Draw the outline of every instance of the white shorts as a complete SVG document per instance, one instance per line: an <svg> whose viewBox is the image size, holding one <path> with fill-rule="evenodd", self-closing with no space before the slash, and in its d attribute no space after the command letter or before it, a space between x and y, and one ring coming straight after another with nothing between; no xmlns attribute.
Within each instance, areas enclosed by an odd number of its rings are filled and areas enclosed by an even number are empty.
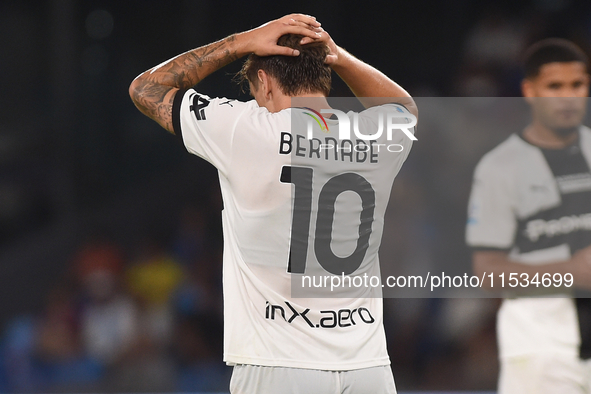
<svg viewBox="0 0 591 394"><path fill-rule="evenodd" d="M247 365L235 365L230 382L230 394L311 394L396 394L396 390L393 376L390 366L382 366L346 371L329 371L294 368Z"/></svg>
<svg viewBox="0 0 591 394"><path fill-rule="evenodd" d="M569 394L589 394L589 370L580 359L576 357L556 355L531 355L505 358L501 360L498 394Z"/></svg>

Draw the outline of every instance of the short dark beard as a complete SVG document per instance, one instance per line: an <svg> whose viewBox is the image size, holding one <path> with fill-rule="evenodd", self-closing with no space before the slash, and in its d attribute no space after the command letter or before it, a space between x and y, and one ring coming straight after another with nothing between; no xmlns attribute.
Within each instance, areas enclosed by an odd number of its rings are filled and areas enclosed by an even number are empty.
<svg viewBox="0 0 591 394"><path fill-rule="evenodd" d="M574 127L562 128L553 128L551 129L554 134L561 138L569 137L573 134L578 132L579 128L579 126L572 126Z"/></svg>

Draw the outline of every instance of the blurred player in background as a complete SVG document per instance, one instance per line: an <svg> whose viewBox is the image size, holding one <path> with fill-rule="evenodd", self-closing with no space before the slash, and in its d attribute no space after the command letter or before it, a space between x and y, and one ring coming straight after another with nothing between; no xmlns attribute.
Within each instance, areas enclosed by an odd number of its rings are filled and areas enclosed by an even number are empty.
<svg viewBox="0 0 591 394"><path fill-rule="evenodd" d="M589 88L588 59L581 49L567 40L547 39L534 44L525 54L525 78L522 83L522 93L531 109L532 122L519 133L513 135L482 158L475 171L469 207L466 241L473 249L473 265L476 275L493 274L495 281L494 290L506 291L497 318L497 336L500 360L499 394L550 393L584 393L589 391L588 371L579 357L580 335L575 301L563 287L560 294L540 294L541 286L531 285L521 292L509 293L508 279L512 273L522 284L526 274L531 281L541 281L543 274L558 275L573 274L575 287L591 289L591 130L581 124L585 115ZM505 286L501 290L499 275L505 273Z"/></svg>
<svg viewBox="0 0 591 394"><path fill-rule="evenodd" d="M223 269L225 330L224 361L234 367L230 388L232 393L396 393L394 379L389 364L382 321L382 298L293 298L290 292L292 275L307 273L311 266L326 267L335 262L347 267L348 274L379 273L377 252L381 238L384 214L393 180L408 154L412 140L401 134L394 137L403 152L373 151L364 156L346 150L323 152L302 134L292 129L292 125L315 114L318 125L325 124L327 132L340 124L322 116L319 111L330 109L326 97L330 90L331 69L348 84L355 96L373 98L361 100L367 109L354 117L363 125L375 130L371 115L387 108L412 117L417 114L414 102L407 92L385 75L339 48L313 17L293 14L180 55L140 75L130 85L130 95L140 111L180 138L189 152L204 158L218 169L224 205L223 222L225 244ZM202 79L231 62L245 55L249 56L240 74L248 82L253 100L246 102L223 98L211 98L192 89ZM332 221L341 205L361 222L335 226ZM350 256L336 256L333 251L346 244L357 246ZM297 108L292 105L293 98L313 98L308 109ZM293 166L296 154L307 166ZM349 225L356 229L355 235L342 230ZM352 121L353 112L346 114Z"/></svg>

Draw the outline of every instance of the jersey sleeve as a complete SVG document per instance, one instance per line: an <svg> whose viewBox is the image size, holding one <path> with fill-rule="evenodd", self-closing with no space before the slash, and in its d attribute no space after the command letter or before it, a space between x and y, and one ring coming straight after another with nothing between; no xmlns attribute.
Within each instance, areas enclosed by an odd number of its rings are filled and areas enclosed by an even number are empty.
<svg viewBox="0 0 591 394"><path fill-rule="evenodd" d="M503 171L501 163L494 164L489 158L485 157L476 168L468 207L468 214L466 234L466 241L469 246L478 249L493 249L510 250L514 243L517 226L513 200L514 192L510 182L510 175Z"/></svg>
<svg viewBox="0 0 591 394"><path fill-rule="evenodd" d="M173 120L174 133L181 138L187 150L211 163L222 173L226 173L231 159L233 135L237 121L252 104L225 98L211 98L192 89L178 91L174 99L172 116Z"/></svg>

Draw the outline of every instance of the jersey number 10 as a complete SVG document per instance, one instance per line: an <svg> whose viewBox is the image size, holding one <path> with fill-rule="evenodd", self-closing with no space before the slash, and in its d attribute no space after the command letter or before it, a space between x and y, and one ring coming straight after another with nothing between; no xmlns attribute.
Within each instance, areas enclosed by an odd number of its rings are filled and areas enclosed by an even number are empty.
<svg viewBox="0 0 591 394"><path fill-rule="evenodd" d="M364 258L368 248L374 218L375 200L375 193L370 183L361 175L354 173L343 173L330 178L322 187L318 196L318 205L314 241L314 253L319 264L327 271L336 275L349 275L359 268ZM291 232L291 240L287 272L301 274L305 273L312 208L313 168L283 165L280 179L282 183L291 183L295 185ZM333 225L336 201L339 195L347 190L357 193L361 199L362 207L360 214L360 222L356 248L349 256L340 257L334 254L331 248Z"/></svg>

